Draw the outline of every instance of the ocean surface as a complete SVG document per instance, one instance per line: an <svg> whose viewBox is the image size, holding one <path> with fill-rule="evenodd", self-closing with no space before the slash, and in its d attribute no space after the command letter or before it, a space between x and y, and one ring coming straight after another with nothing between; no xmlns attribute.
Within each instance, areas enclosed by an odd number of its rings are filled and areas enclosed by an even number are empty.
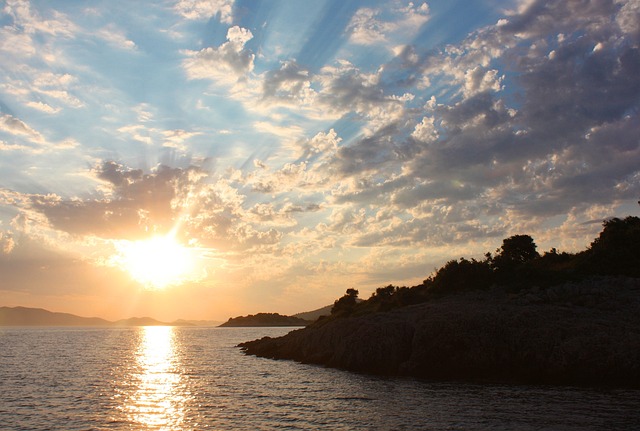
<svg viewBox="0 0 640 431"><path fill-rule="evenodd" d="M236 346L239 342L287 333L291 328L200 328L188 327L90 328L0 328L0 430L385 430L640 430L640 391L536 386L489 385L432 382L370 376L285 361L275 361L243 355Z"/></svg>

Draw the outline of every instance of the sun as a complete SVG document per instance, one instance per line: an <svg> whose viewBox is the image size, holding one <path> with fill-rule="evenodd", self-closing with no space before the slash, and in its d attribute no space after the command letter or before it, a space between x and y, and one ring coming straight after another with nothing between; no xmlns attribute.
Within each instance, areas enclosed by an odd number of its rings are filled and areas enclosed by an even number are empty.
<svg viewBox="0 0 640 431"><path fill-rule="evenodd" d="M150 288L161 289L171 285L178 285L192 278L195 271L195 257L193 249L181 245L170 235L164 236L155 236L146 240L121 242L117 245L118 251L117 261L120 267L128 272L133 279Z"/></svg>

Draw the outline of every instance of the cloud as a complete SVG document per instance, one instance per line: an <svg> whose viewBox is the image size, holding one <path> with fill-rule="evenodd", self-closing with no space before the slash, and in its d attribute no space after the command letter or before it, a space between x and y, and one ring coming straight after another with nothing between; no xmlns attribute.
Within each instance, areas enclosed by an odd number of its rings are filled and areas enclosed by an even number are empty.
<svg viewBox="0 0 640 431"><path fill-rule="evenodd" d="M277 125L272 122L262 121L258 121L253 124L255 130L261 133L269 133L278 136L283 139L289 141L298 139L304 132L303 128L299 126L293 125L287 126L283 126Z"/></svg>
<svg viewBox="0 0 640 431"><path fill-rule="evenodd" d="M185 169L168 167L161 165L149 172L138 169L132 169L112 161L105 161L94 169L95 178L103 182L101 197L66 199L53 193L24 195L18 194L8 204L19 208L30 215L31 223L41 216L49 229L78 237L93 237L105 240L144 239L153 234L163 234L178 228L177 235L183 242L205 247L213 247L221 253L235 253L243 250L248 253L266 253L282 239L282 233L276 229L264 225L264 219L268 214L263 207L244 208L245 198L227 180L211 178L208 173L194 166ZM315 205L299 206L286 204L273 213L272 225L294 225L290 214L318 210Z"/></svg>
<svg viewBox="0 0 640 431"><path fill-rule="evenodd" d="M315 91L311 89L311 76L310 71L298 65L295 61L290 60L281 63L280 69L269 71L265 74L262 85L262 97L272 103L277 102L285 104L312 104L315 97Z"/></svg>
<svg viewBox="0 0 640 431"><path fill-rule="evenodd" d="M186 58L182 64L189 79L208 79L222 85L231 85L243 79L253 70L255 55L249 50L245 48L245 44L253 38L251 31L234 25L227 31L227 41L218 47L208 47L198 51L185 51Z"/></svg>
<svg viewBox="0 0 640 431"><path fill-rule="evenodd" d="M420 123L415 126L414 130L411 135L415 139L419 141L427 143L431 142L435 142L439 137L439 133L434 123L435 120L434 117L423 117Z"/></svg>
<svg viewBox="0 0 640 431"><path fill-rule="evenodd" d="M306 174L307 162L299 163L286 163L282 168L275 172L264 171L252 176L250 180L253 191L272 194L289 191L296 187L304 187L306 182Z"/></svg>
<svg viewBox="0 0 640 431"><path fill-rule="evenodd" d="M13 18L13 26L22 28L25 34L35 34L40 33L60 37L73 37L77 30L77 26L72 22L63 14L55 10L51 12L51 16L47 19L42 18L38 13L32 11L29 1L13 0L7 0L3 11Z"/></svg>
<svg viewBox="0 0 640 431"><path fill-rule="evenodd" d="M425 2L418 6L410 2L407 6L385 11L380 9L366 8L359 9L352 17L350 22L347 27L346 31L350 34L350 42L355 44L366 45L374 45L388 42L388 38L395 33L401 32L404 36L409 38L425 23L429 20L429 7ZM386 19L381 16L384 11L392 15Z"/></svg>
<svg viewBox="0 0 640 431"><path fill-rule="evenodd" d="M367 132L372 133L397 121L403 117L405 103L413 99L413 95L406 93L401 96L385 94L386 89L381 81L379 73L364 73L356 67L347 61L341 61L333 66L324 66L314 80L321 86L316 101L328 111L340 115L353 112L359 115L368 122Z"/></svg>
<svg viewBox="0 0 640 431"><path fill-rule="evenodd" d="M182 16L191 20L207 20L220 14L220 21L227 24L231 24L233 17L232 15L234 2L233 0L179 0L174 7L176 11Z"/></svg>
<svg viewBox="0 0 640 431"><path fill-rule="evenodd" d="M55 114L59 112L60 112L61 108L54 108L47 104L42 102L35 102L31 101L26 103L26 106L30 107L39 111L51 114Z"/></svg>
<svg viewBox="0 0 640 431"><path fill-rule="evenodd" d="M188 149L184 143L192 137L202 134L198 132L189 132L182 129L175 129L173 130L166 130L161 133L165 139L163 146L175 148L184 150Z"/></svg>
<svg viewBox="0 0 640 431"><path fill-rule="evenodd" d="M465 74L464 95L468 97L481 92L492 91L496 92L502 90L502 81L504 80L504 76L498 76L498 71L494 69L490 70L487 70L480 66L476 66L475 68L467 70Z"/></svg>
<svg viewBox="0 0 640 431"><path fill-rule="evenodd" d="M29 138L30 141L37 143L44 143L44 138L39 132L33 129L21 120L8 114L0 114L0 131L6 132L15 136L23 136Z"/></svg>
<svg viewBox="0 0 640 431"><path fill-rule="evenodd" d="M15 243L12 236L9 232L6 232L0 231L0 250L3 254L7 254L11 253L15 246Z"/></svg>
<svg viewBox="0 0 640 431"><path fill-rule="evenodd" d="M616 16L616 21L623 32L635 38L640 38L640 3L636 1L618 1L615 3L623 5Z"/></svg>
<svg viewBox="0 0 640 431"><path fill-rule="evenodd" d="M105 238L119 238L126 239L139 238L153 231L166 232L171 228L174 217L171 201L176 196L176 187L188 173L180 169L172 169L161 166L151 174L145 174L140 170L132 170L114 162L106 162L96 168L95 174L96 178L103 181L107 187L105 196L100 199L64 199L56 194L40 195L31 195L29 208L44 215L52 228L75 235L89 235Z"/></svg>
<svg viewBox="0 0 640 431"><path fill-rule="evenodd" d="M436 105L433 98L422 111L404 108L393 125L338 149L332 166L352 183L334 194L336 204L373 205L406 215L401 224L362 228L363 236L353 243L362 246L385 245L403 248L412 244L437 244L500 235L520 226L530 228L545 219L573 212L585 214L594 206L608 206L635 199L640 195L640 154L638 104L640 97L640 39L619 25L621 14L629 13L626 2L617 7L611 2L590 2L586 8L581 2L534 2L495 25L480 30L463 41L438 52L425 53L419 61L405 62L402 67L428 74L430 82L453 85L454 99ZM382 102L384 75L361 86L369 91L343 92L346 100ZM340 87L327 85L336 101L334 105L340 107ZM506 79L504 69L517 72L516 78ZM435 209L447 208L445 217ZM359 88L351 82L345 89ZM378 93L370 91L380 85Z"/></svg>
<svg viewBox="0 0 640 431"><path fill-rule="evenodd" d="M310 139L299 143L299 147L301 148L301 157L307 159L319 155L325 158L335 154L342 139L339 137L334 129L330 129L327 133L323 132L318 133Z"/></svg>
<svg viewBox="0 0 640 431"><path fill-rule="evenodd" d="M118 48L128 50L132 50L136 48L136 44L131 40L127 37L123 30L119 29L116 25L111 24L95 32L95 36L99 37L108 43Z"/></svg>

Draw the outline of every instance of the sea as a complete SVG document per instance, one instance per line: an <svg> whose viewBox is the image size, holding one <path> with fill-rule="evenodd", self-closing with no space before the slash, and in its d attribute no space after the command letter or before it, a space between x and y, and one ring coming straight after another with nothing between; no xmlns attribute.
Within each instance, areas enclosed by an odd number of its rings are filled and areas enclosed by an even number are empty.
<svg viewBox="0 0 640 431"><path fill-rule="evenodd" d="M400 430L640 430L640 390L437 382L365 375L311 365L246 356L236 347L238 343L266 336L279 336L294 328L153 327L99 328L0 327L0 430Z"/></svg>

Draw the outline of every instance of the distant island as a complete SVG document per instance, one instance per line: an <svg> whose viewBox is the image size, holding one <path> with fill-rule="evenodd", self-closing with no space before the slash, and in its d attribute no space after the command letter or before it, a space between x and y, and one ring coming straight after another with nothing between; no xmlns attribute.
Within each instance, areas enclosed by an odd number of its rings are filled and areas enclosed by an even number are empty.
<svg viewBox="0 0 640 431"><path fill-rule="evenodd" d="M220 327L288 327L305 326L312 322L311 321L292 316L281 315L277 313L259 313L255 315L241 316L235 318L231 318L226 322L220 325Z"/></svg>
<svg viewBox="0 0 640 431"><path fill-rule="evenodd" d="M540 255L532 238L527 235L515 235L504 240L501 248L479 260L462 258L448 262L419 285L411 287L386 286L378 289L367 300L358 302L358 290L351 288L334 303L329 316L319 319L310 325L277 338L266 337L238 345L247 354L276 359L286 359L373 374L409 376L429 379L538 384L587 385L607 387L640 387L640 217L605 220L604 229L587 250L574 254L559 252L553 249Z"/></svg>
<svg viewBox="0 0 640 431"><path fill-rule="evenodd" d="M137 317L115 321L109 321L101 318L93 317L83 317L67 313L53 312L39 308L15 307L0 307L0 326L84 326L113 327L136 326L193 326L193 324L186 321L163 322L149 317Z"/></svg>

